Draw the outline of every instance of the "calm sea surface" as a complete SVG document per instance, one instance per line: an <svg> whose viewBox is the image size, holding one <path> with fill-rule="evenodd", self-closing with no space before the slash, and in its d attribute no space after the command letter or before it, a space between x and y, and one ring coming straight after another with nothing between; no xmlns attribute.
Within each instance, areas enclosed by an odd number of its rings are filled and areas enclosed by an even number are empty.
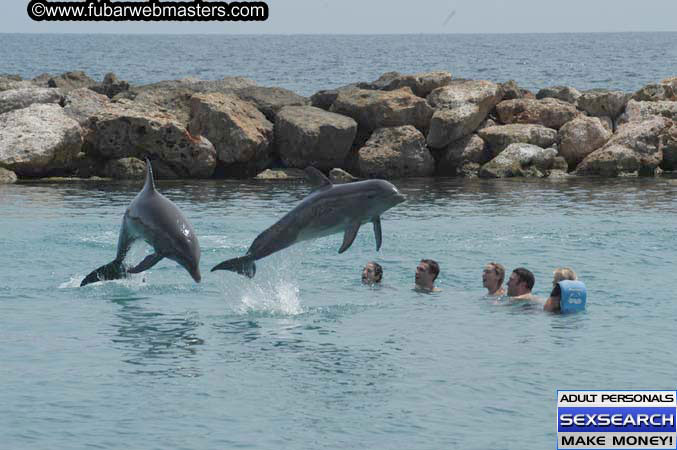
<svg viewBox="0 0 677 450"><path fill-rule="evenodd" d="M191 76L209 79L240 75L254 79L261 85L285 87L304 95L358 81L372 81L386 71L394 70L404 73L438 70L450 71L453 76L502 82L513 78L521 86L535 91L550 85L569 85L579 89L606 88L634 91L647 84L677 74L677 32L658 33L495 34L459 35L288 35L284 36L200 35L92 35L0 34L0 72L17 73L29 79L45 72L56 73L72 70L83 70L99 81L106 72L113 71L121 78L134 83L145 83Z"/></svg>
<svg viewBox="0 0 677 450"><path fill-rule="evenodd" d="M225 182L158 182L159 189L178 204L195 226L202 248L203 283L197 285L176 263L164 261L146 273L124 281L77 287L86 273L113 258L121 216L142 183L20 184L0 187L0 356L0 428L3 449L65 448L294 448L541 449L555 446L555 389L674 389L677 376L675 276L677 201L677 182L667 179L577 180L562 181L507 181L415 180L396 182L408 200L383 216L384 245L377 254L371 227L365 225L347 253L337 254L342 238L338 235L296 246L258 262L258 272L253 281L229 272L210 273L208 268L225 259L243 254L255 236L310 192L303 183ZM494 303L482 295L482 265L494 259L510 269L524 265L536 273L535 293L546 297L555 266L572 266L589 287L587 312L568 316L546 314L536 308ZM440 294L426 295L412 291L415 265L425 256L441 262ZM384 265L384 286L373 290L359 284L361 266L372 258ZM148 249L142 244L132 254L138 262Z"/></svg>

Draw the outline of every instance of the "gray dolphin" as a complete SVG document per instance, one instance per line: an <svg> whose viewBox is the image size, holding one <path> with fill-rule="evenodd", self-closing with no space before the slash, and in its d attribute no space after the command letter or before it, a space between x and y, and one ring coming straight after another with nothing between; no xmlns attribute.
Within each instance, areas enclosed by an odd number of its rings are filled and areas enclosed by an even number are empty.
<svg viewBox="0 0 677 450"><path fill-rule="evenodd" d="M144 186L125 211L119 235L117 254L115 260L93 271L82 281L81 286L100 281L124 278L127 274L144 272L164 258L168 258L175 261L185 268L196 282L200 282L201 278L199 267L200 249L197 237L191 225L175 204L161 194L155 189L151 162L146 158L146 178ZM138 239L142 239L154 248L155 252L149 255L136 266L130 268L123 261L132 244Z"/></svg>
<svg viewBox="0 0 677 450"><path fill-rule="evenodd" d="M229 270L253 278L256 272L255 261L302 241L309 240L341 232L345 233L343 242L338 252L343 253L351 246L361 225L369 222L373 223L377 251L381 248L382 238L380 215L405 200L404 196L390 183L384 180L370 180L334 186L318 169L310 167L305 170L308 177L317 188L293 209L272 226L257 236L245 256L227 260L215 266L212 270Z"/></svg>

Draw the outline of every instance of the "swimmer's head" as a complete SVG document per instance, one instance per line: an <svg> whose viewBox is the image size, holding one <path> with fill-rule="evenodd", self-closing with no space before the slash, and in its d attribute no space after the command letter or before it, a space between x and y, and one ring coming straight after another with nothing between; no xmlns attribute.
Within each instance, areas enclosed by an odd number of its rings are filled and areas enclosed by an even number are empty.
<svg viewBox="0 0 677 450"><path fill-rule="evenodd" d="M570 280L574 281L577 280L577 276L575 272L570 268L564 267L566 268L557 268L553 273L553 286L554 286L561 281L566 280Z"/></svg>
<svg viewBox="0 0 677 450"><path fill-rule="evenodd" d="M439 274L440 270L439 265L436 261L429 259L422 259L418 265L416 269L415 276L415 284L420 287L427 289L432 289L435 280Z"/></svg>
<svg viewBox="0 0 677 450"><path fill-rule="evenodd" d="M494 262L490 262L485 266L482 274L483 286L491 291L494 291L500 288L503 283L505 274L505 270L504 266L498 263Z"/></svg>
<svg viewBox="0 0 677 450"><path fill-rule="evenodd" d="M514 297L530 293L535 283L535 278L532 272L524 268L517 268L512 273L507 283L508 289L508 296Z"/></svg>
<svg viewBox="0 0 677 450"><path fill-rule="evenodd" d="M364 266L361 279L363 284L373 284L380 283L382 279L383 271L382 266L376 262L370 261Z"/></svg>

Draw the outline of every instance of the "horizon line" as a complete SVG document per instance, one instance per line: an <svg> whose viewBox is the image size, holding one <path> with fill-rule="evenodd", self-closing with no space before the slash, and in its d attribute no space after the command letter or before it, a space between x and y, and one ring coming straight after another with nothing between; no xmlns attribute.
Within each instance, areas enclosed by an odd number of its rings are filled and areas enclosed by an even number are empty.
<svg viewBox="0 0 677 450"><path fill-rule="evenodd" d="M397 33L282 33L278 32L272 33L245 33L235 32L231 33L223 32L202 32L198 33L190 32L183 33L157 32L74 32L42 31L22 31L0 32L0 35L90 35L116 35L165 36L169 35L176 36L407 36L420 35L435 36L458 35L532 35L536 34L543 35L570 34L641 34L662 33L666 34L673 33L677 34L677 30L647 31L640 30L638 31L544 31L522 32L503 32L499 31L485 32L419 32Z"/></svg>

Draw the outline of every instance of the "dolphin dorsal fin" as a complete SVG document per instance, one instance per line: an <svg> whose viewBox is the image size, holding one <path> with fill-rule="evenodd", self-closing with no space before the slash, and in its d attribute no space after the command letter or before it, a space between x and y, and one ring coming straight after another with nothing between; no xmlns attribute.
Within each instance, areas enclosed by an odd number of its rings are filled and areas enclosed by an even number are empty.
<svg viewBox="0 0 677 450"><path fill-rule="evenodd" d="M310 166L305 169L305 173L309 181L314 188L315 189L321 189L327 187L331 187L332 183L322 172L315 168Z"/></svg>
<svg viewBox="0 0 677 450"><path fill-rule="evenodd" d="M155 191L154 179L153 174L152 166L150 161L147 157L146 160L146 177L144 187L143 189L146 190Z"/></svg>

